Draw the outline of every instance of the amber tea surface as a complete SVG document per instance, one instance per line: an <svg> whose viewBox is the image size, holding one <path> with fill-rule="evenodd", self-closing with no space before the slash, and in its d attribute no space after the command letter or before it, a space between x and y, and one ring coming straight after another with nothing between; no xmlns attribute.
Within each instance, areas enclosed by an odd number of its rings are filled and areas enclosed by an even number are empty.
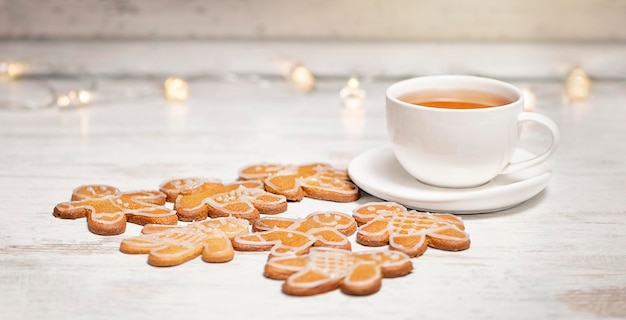
<svg viewBox="0 0 626 320"><path fill-rule="evenodd" d="M495 107L504 105L514 102L509 98L489 92L469 90L430 90L428 91L417 91L406 94L399 97L400 100L412 104L437 108L456 109L474 109Z"/></svg>

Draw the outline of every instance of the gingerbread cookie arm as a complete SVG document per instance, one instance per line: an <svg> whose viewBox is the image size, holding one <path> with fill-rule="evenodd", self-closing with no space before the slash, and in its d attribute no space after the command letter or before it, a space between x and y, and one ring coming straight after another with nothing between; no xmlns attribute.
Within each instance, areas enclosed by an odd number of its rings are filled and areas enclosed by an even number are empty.
<svg viewBox="0 0 626 320"><path fill-rule="evenodd" d="M390 235L388 229L389 223L389 219L384 217L380 217L373 220L360 227L357 233L357 242L367 246L382 246L388 244Z"/></svg>
<svg viewBox="0 0 626 320"><path fill-rule="evenodd" d="M448 213L439 213L435 214L431 214L431 216L435 221L448 224L452 224L456 226L457 228L461 230L465 230L464 224L462 219L461 218Z"/></svg>
<svg viewBox="0 0 626 320"><path fill-rule="evenodd" d="M249 221L244 219L240 219L233 217L227 217L208 220L198 223L206 228L205 233L207 235L203 244L204 246L202 257L205 262L218 263L228 262L234 258L234 249L232 245L232 239L239 235L247 234L249 231Z"/></svg>
<svg viewBox="0 0 626 320"><path fill-rule="evenodd" d="M53 215L58 218L65 219L74 219L83 218L87 216L89 212L95 210L88 200L74 200L76 201L66 202L60 203L56 205L53 211Z"/></svg>
<svg viewBox="0 0 626 320"><path fill-rule="evenodd" d="M319 228L310 229L307 233L315 237L315 241L314 246L319 247L337 248L338 249L351 250L351 245L347 237L334 228L328 227L323 227Z"/></svg>
<svg viewBox="0 0 626 320"><path fill-rule="evenodd" d="M326 274L312 268L306 268L288 277L284 283L282 288L284 293L295 296L309 296L324 293L335 290L341 286L343 277L330 274Z"/></svg>
<svg viewBox="0 0 626 320"><path fill-rule="evenodd" d="M234 258L234 250L230 240L224 233L220 232L214 232L206 238L203 243L204 249L202 253L202 258L205 262L218 263L228 262Z"/></svg>
<svg viewBox="0 0 626 320"><path fill-rule="evenodd" d="M270 257L276 256L295 255L301 255L307 253L312 245L316 242L313 236L297 231L281 229L274 229L266 232L261 232L238 236L233 239L233 247L239 251L270 251Z"/></svg>
<svg viewBox="0 0 626 320"><path fill-rule="evenodd" d="M321 175L317 176L313 176L308 178L302 179L301 185L304 195L311 198L339 202L349 202L356 201L359 197L359 190L357 186L347 180L343 180L332 177Z"/></svg>
<svg viewBox="0 0 626 320"><path fill-rule="evenodd" d="M367 252L355 253L352 257L357 261L355 266L346 277L342 286L342 291L348 294L355 295L368 295L376 292L381 288L382 282L382 278L392 278L406 275L412 271L413 267L409 256L401 252L391 251L380 251L378 252Z"/></svg>
<svg viewBox="0 0 626 320"><path fill-rule="evenodd" d="M378 292L382 285L382 279L383 279L380 268L374 263L365 263L361 262L356 264L350 269L348 275L343 280L341 287L342 292L351 295L360 296L369 295Z"/></svg>
<svg viewBox="0 0 626 320"><path fill-rule="evenodd" d="M102 235L116 235L124 233L126 228L127 218L125 213L121 211L105 212L107 211L90 211L87 215L87 222L89 231L95 234Z"/></svg>
<svg viewBox="0 0 626 320"><path fill-rule="evenodd" d="M428 242L425 233L411 233L413 234L397 235L392 235L389 240L390 248L404 253L410 257L417 257L422 255L426 250L428 246Z"/></svg>
<svg viewBox="0 0 626 320"><path fill-rule="evenodd" d="M428 234L428 242L431 247L449 251L461 251L469 248L471 242L468 234L463 230L459 229L456 225L452 224L453 225L445 225L441 227L430 230Z"/></svg>
<svg viewBox="0 0 626 320"><path fill-rule="evenodd" d="M273 257L269 259L265 267L264 275L269 278L279 280L284 280L293 274L301 270L306 266L307 262L307 256L283 256L281 257Z"/></svg>

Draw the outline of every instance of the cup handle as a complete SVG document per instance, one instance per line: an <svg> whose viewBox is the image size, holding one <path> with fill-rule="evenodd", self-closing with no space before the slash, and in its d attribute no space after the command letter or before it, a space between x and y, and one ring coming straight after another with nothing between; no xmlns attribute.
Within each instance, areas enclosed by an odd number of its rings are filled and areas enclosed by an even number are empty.
<svg viewBox="0 0 626 320"><path fill-rule="evenodd" d="M546 151L539 155L530 159L514 163L509 163L499 174L508 174L532 167L545 161L553 154L559 144L560 134L557 125L549 118L540 114L532 112L522 112L518 118L518 125L524 122L534 122L543 126L549 130L552 138L550 147Z"/></svg>

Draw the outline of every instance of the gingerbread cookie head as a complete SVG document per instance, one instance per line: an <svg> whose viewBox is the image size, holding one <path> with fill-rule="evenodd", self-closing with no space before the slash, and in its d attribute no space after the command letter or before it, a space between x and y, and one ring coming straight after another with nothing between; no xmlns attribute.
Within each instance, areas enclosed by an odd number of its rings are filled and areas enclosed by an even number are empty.
<svg viewBox="0 0 626 320"><path fill-rule="evenodd" d="M196 221L203 220L209 217L213 218L231 216L253 221L259 218L260 214L276 214L286 211L287 207L286 197L265 192L262 181L243 181L227 184L223 184L217 179L191 178L170 180L161 185L161 190L168 194L168 199L174 198L174 207L180 221Z"/></svg>
<svg viewBox="0 0 626 320"><path fill-rule="evenodd" d="M368 203L358 207L353 211L360 216L359 219L364 219L368 222L360 226L357 232L357 242L367 246L379 246L388 244L393 249L403 252L412 257L422 255L428 246L446 251L458 251L467 249L470 245L469 235L464 230L462 219L450 214L436 214L414 211L409 211L405 208L396 204L385 205L384 203Z"/></svg>
<svg viewBox="0 0 626 320"><path fill-rule="evenodd" d="M99 235L116 235L124 232L128 222L144 225L149 223L164 224L177 224L176 213L164 206L166 196L158 191L119 192L115 187L90 185L75 189L72 198L82 199L58 204L53 211L54 216L64 219L74 219L86 217L89 231ZM93 194L94 198L88 196Z"/></svg>
<svg viewBox="0 0 626 320"><path fill-rule="evenodd" d="M275 217L267 217L257 220L253 225L253 231L268 231L274 229L280 229L291 230L305 233L312 236L316 239L315 246L339 248L349 250L351 249L351 245L347 237L353 234L356 230L356 223L353 218L348 215L338 212L329 211L327 212L313 212L303 219L294 219Z"/></svg>
<svg viewBox="0 0 626 320"><path fill-rule="evenodd" d="M344 293L352 295L368 295L377 292L381 287L383 278L387 278L403 276L411 272L412 266L409 257L400 252L386 251L353 253L346 250L330 248L312 248L308 255L291 257L287 256L269 258L265 268L265 276L272 279L285 280L283 287L283 292L290 295L301 296L309 296L324 293L340 288Z"/></svg>
<svg viewBox="0 0 626 320"><path fill-rule="evenodd" d="M120 195L121 191L117 188L112 186L106 185L84 185L80 186L73 190L71 201L75 201L80 200L102 198L100 197Z"/></svg>
<svg viewBox="0 0 626 320"><path fill-rule="evenodd" d="M213 185L221 187L221 181L214 179L207 179L192 177L188 178L184 178L174 179L167 181L160 185L159 190L164 193L167 197L167 202L175 202L177 197L181 194L186 193L192 193L198 191L199 188L207 187L205 184Z"/></svg>
<svg viewBox="0 0 626 320"><path fill-rule="evenodd" d="M404 212L408 210L403 206L394 202L370 202L359 206L353 210L353 216L358 225L364 224L374 219L380 215L391 215L397 213Z"/></svg>
<svg viewBox="0 0 626 320"><path fill-rule="evenodd" d="M240 179L245 180L263 180L268 177L277 173L285 168L285 166L280 164L261 163L241 168L239 171L239 175Z"/></svg>
<svg viewBox="0 0 626 320"><path fill-rule="evenodd" d="M289 200L294 201L300 201L304 197L340 202L350 202L359 199L359 189L350 181L346 172L321 163L315 163L300 166L273 164L258 164L245 167L239 171L240 179L246 180L252 178L258 179L262 177L266 190L273 193L283 195Z"/></svg>
<svg viewBox="0 0 626 320"><path fill-rule="evenodd" d="M226 262L232 260L234 256L234 251L230 240L236 236L248 233L249 221L230 217L225 217L192 223L186 226L146 225L142 231L143 235L123 240L120 246L121 251L128 254L148 254L148 264L155 266L173 266L178 265L202 255L202 259L207 262Z"/></svg>

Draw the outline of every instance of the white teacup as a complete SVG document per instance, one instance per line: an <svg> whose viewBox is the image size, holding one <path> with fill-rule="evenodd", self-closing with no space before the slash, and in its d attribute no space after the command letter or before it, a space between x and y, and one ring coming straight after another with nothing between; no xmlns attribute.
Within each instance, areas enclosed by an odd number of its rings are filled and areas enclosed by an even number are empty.
<svg viewBox="0 0 626 320"><path fill-rule="evenodd" d="M414 78L395 83L389 87L386 93L386 115L388 135L396 158L405 170L415 178L426 184L442 187L457 188L473 187L486 183L498 175L519 171L539 164L545 161L553 154L559 142L559 132L555 122L540 114L523 111L524 99L522 92L513 85L497 80L481 77L457 75L439 75ZM551 146L543 153L523 162L509 163L519 141L521 124L527 121L536 122L548 129L552 137ZM451 104L435 107L433 101L457 101L484 104L481 108L455 109Z"/></svg>

